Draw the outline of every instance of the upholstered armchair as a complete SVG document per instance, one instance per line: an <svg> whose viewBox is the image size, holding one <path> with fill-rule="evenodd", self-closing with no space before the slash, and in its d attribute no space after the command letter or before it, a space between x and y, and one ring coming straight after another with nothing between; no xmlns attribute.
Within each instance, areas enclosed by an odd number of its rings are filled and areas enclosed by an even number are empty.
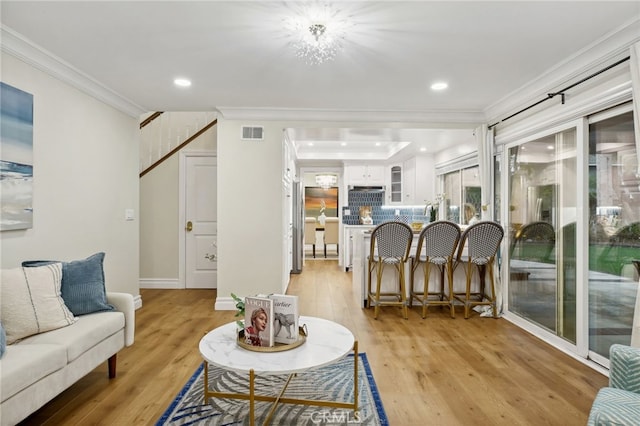
<svg viewBox="0 0 640 426"><path fill-rule="evenodd" d="M596 396L592 406L588 420L588 426L621 425L640 425L640 348L633 347L617 344L610 346L610 369L609 386L601 389Z"/></svg>

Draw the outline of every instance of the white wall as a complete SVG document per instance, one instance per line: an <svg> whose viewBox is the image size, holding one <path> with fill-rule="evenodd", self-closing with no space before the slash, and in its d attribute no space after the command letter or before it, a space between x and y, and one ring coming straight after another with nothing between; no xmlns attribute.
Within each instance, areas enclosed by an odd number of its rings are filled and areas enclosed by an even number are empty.
<svg viewBox="0 0 640 426"><path fill-rule="evenodd" d="M105 251L105 272L107 289L138 295L139 243L138 196L138 120L111 107L3 52L1 69L2 81L33 95L34 105L34 158L33 229L0 232L1 268L17 267L24 259L49 259L67 261L84 258L99 251ZM125 221L125 209L134 209L137 217L132 221Z"/></svg>
<svg viewBox="0 0 640 426"><path fill-rule="evenodd" d="M179 278L179 228L185 224L179 224L179 168L180 154L178 152L148 173L140 179L140 275L141 281L150 279L155 280L160 280L178 285ZM179 152L210 150L215 153L217 143L217 126L213 126Z"/></svg>
<svg viewBox="0 0 640 426"><path fill-rule="evenodd" d="M218 247L218 287L216 309L233 309L233 305L222 306L230 300L231 292L241 297L261 293L277 293L282 291L282 266L284 261L282 248L283 230L282 218L284 213L282 198L283 156L283 122L240 121L226 120L219 117L218 122ZM264 125L264 140L258 141L241 140L241 125Z"/></svg>
<svg viewBox="0 0 640 426"><path fill-rule="evenodd" d="M141 178L140 180L140 279L159 278L177 280L178 276L178 192L179 156L173 156Z"/></svg>

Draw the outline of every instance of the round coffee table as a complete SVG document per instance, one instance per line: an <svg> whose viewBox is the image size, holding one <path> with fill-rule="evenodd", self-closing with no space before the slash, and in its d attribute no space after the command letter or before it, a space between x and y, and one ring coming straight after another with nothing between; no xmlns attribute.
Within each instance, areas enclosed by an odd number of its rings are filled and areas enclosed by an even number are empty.
<svg viewBox="0 0 640 426"><path fill-rule="evenodd" d="M340 324L321 318L300 316L298 325L307 327L306 342L292 349L275 352L261 352L245 349L237 344L237 324L233 322L219 327L206 334L199 343L199 349L204 361L204 398L206 403L210 397L244 399L249 399L250 424L255 425L254 409L255 401L263 401L274 402L267 418L267 422L279 403L326 406L351 409L357 412L358 396L358 353L357 342L350 330ZM336 362L353 351L354 355L354 403L333 401L298 399L282 397L290 381L296 374ZM208 364L249 375L249 393L245 394L211 391L208 381ZM281 375L288 374L289 377L278 397L255 394L255 374L264 375Z"/></svg>

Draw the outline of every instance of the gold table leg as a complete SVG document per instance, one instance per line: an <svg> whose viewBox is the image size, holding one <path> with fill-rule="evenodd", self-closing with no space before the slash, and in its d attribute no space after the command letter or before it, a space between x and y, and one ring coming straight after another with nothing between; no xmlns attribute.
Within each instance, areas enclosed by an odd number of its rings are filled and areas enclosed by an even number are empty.
<svg viewBox="0 0 640 426"><path fill-rule="evenodd" d="M279 403L306 405L309 406L323 406L337 408L345 408L353 410L355 414L358 410L359 393L358 378L358 364L359 360L358 349L358 344L356 340L353 347L354 361L354 399L353 403L335 401L303 399L283 397L285 391L293 377L298 376L295 373L290 375L280 392L277 396L259 395L255 393L255 373L252 368L249 372L249 394L212 391L209 387L208 372L208 362L204 361L204 403L207 404L209 399L213 397L245 400L249 400L249 414L251 426L255 426L255 401L273 402L264 425L266 425L274 413Z"/></svg>
<svg viewBox="0 0 640 426"><path fill-rule="evenodd" d="M252 368L249 373L250 386L249 387L249 393L250 399L249 397L250 425L255 426L255 373Z"/></svg>

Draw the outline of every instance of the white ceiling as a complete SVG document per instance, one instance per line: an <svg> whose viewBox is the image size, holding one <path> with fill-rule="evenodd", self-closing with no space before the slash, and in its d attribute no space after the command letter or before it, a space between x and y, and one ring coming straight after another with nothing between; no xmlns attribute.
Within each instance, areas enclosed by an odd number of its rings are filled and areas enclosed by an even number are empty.
<svg viewBox="0 0 640 426"><path fill-rule="evenodd" d="M301 164L320 164L317 160L328 160L327 164L331 164L330 160L338 161L359 160L379 160L400 159L425 153L430 154L452 146L459 147L459 156L475 150L475 139L472 129L450 129L372 128L291 128L286 130L294 144L297 156Z"/></svg>
<svg viewBox="0 0 640 426"><path fill-rule="evenodd" d="M289 130L289 136L299 144L299 155L320 158L382 158L397 149L397 143L410 142L410 149L426 148L429 153L474 140L470 130L485 119L486 111L581 50L640 17L640 1L496 1L405 1L336 1L331 5L337 17L353 24L335 61L313 66L301 61L290 47L291 35L284 30L283 20L300 14L308 3L265 1L42 1L1 1L0 14L2 24L138 106L141 111L219 111L226 117L245 109L308 113L312 117L384 117L369 126L337 123L330 128L315 129L307 125ZM435 93L428 88L435 80L447 80L450 89ZM176 88L172 83L175 77L188 77L194 84L189 88ZM382 142L379 152L374 143ZM314 151L307 145L314 141ZM348 148L339 146L346 140Z"/></svg>

